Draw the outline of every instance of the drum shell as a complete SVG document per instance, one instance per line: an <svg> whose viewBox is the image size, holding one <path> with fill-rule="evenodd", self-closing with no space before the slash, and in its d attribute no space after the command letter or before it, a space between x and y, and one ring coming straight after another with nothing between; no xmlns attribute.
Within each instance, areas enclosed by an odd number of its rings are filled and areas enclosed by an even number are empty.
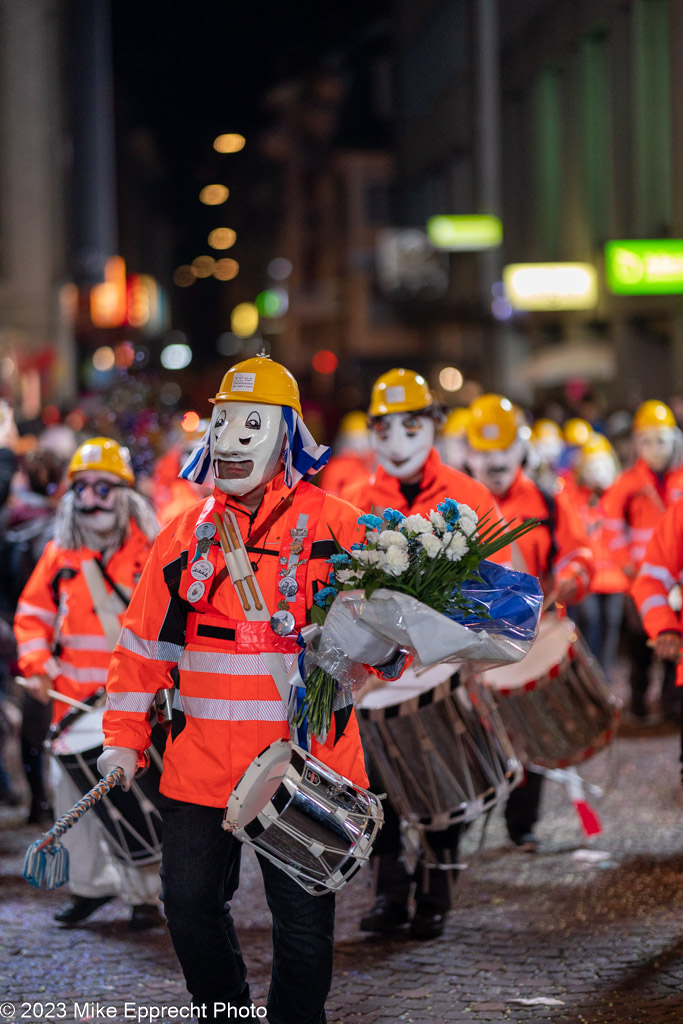
<svg viewBox="0 0 683 1024"><path fill-rule="evenodd" d="M364 746L389 797L405 821L427 830L442 830L455 823L471 821L506 799L512 789L521 781L522 768L490 697L474 676L457 674L451 665L448 679L414 698L379 708L360 707L357 712Z"/></svg>
<svg viewBox="0 0 683 1024"><path fill-rule="evenodd" d="M126 792L118 785L93 806L92 812L97 815L104 829L105 837L113 855L118 859L136 867L159 863L161 859L162 838L161 817L158 809L161 765L166 736L165 732L158 724L152 731L149 767L144 774L137 776L130 790ZM97 708L90 713L73 710L51 729L47 744L49 749L80 794L84 795L101 779L96 762L103 750L102 742L93 743L96 732L102 737L101 725L103 709Z"/></svg>
<svg viewBox="0 0 683 1024"><path fill-rule="evenodd" d="M557 662L537 678L527 679L521 685L506 687L499 682L492 684L495 673L485 673L484 682L493 690L501 718L509 732L515 747L524 761L551 769L568 767L585 762L609 744L615 737L620 717L620 703L611 692L601 667L581 637L573 622L565 619L547 626L547 637L557 636ZM524 662L515 667L523 674Z"/></svg>

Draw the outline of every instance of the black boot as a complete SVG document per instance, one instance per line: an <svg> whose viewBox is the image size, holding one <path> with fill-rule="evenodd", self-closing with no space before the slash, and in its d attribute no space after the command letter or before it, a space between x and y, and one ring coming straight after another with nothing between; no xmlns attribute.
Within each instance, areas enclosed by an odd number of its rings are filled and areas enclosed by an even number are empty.
<svg viewBox="0 0 683 1024"><path fill-rule="evenodd" d="M54 915L54 920L65 925L69 925L78 923L86 919L100 907L115 898L114 895L99 897L88 897L73 895L70 903L64 907Z"/></svg>

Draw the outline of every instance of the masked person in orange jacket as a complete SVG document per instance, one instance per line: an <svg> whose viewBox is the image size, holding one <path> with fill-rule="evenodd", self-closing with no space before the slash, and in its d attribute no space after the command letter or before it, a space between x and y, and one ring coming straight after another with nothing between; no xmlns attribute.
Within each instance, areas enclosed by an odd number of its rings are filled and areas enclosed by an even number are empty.
<svg viewBox="0 0 683 1024"><path fill-rule="evenodd" d="M238 885L240 842L221 827L228 798L252 760L274 741L290 738L287 698L268 671L276 655L291 668L301 648L297 642L317 590L325 585L331 567L327 560L335 551L332 532L345 549L364 538L358 510L302 479L319 471L330 450L316 444L303 422L297 384L285 366L257 356L229 368L216 395L208 433L182 471L201 482L210 466L215 484L212 496L185 512L161 531L130 605L108 677L108 703L104 718L105 750L98 763L101 773L121 765L129 781L149 740L148 712L158 689L175 686L171 741L166 744L161 785L163 828L163 899L171 937L194 1003L205 1005L207 1020L232 1020L252 1009L245 968L228 903ZM335 894L310 895L285 872L258 854L273 922L273 967L267 1006L270 1024L320 1024L325 1021L324 1004L331 983ZM271 619L251 621L225 568L213 516L233 515ZM313 738L310 752L357 785L368 785L357 723L351 701L336 710L325 744ZM392 652L366 630L365 644L351 627L340 645L352 659L368 664L383 663Z"/></svg>
<svg viewBox="0 0 683 1024"><path fill-rule="evenodd" d="M508 399L499 394L484 394L470 404L471 415L467 430L469 449L468 464L475 478L490 488L505 519L511 524L535 518L541 520L539 526L522 536L513 547L513 566L539 578L547 597L562 605L579 602L587 593L594 567L593 556L583 523L562 491L554 495L547 494L525 474L522 468L526 453L526 443L520 435L520 415ZM528 771L524 784L513 790L506 804L505 815L508 833L514 844L530 853L539 846L533 830L539 815L543 776Z"/></svg>
<svg viewBox="0 0 683 1024"><path fill-rule="evenodd" d="M670 594L680 583L683 567L683 500L679 500L670 506L658 523L646 548L644 559L632 586L632 597L641 617L644 629L652 642L655 655L663 661L672 665L677 664L676 683L678 694L683 683L683 663L681 659L681 650L683 629L680 610L675 610L670 600ZM681 716L681 764L683 767L683 716Z"/></svg>
<svg viewBox="0 0 683 1024"><path fill-rule="evenodd" d="M495 500L486 487L459 471L443 464L434 446L436 432L444 418L443 410L435 400L423 377L411 370L396 368L380 376L373 386L368 414L379 464L377 469L368 479L347 487L341 495L366 510L381 515L388 506L407 515L428 513L447 497L469 505L482 516L495 507ZM360 921L361 930L388 933L408 922L408 905L412 882L416 883L415 912L411 922L411 935L419 939L432 939L442 934L452 902L457 870L428 870L420 865L414 875L408 873L402 859L399 816L389 802L384 800L385 824L374 848L377 875L374 905ZM443 864L457 865L461 826L457 823L444 830L429 832L428 839L432 851Z"/></svg>
<svg viewBox="0 0 683 1024"><path fill-rule="evenodd" d="M587 442L579 449L574 462L574 477L571 483L567 482L565 489L583 521L594 556L595 566L588 594L580 604L569 609L569 613L576 623L609 680L612 674L620 637L625 592L629 589L630 583L610 548L605 529L605 517L601 498L618 476L619 466L615 452L607 438L598 433L593 433Z"/></svg>
<svg viewBox="0 0 683 1024"><path fill-rule="evenodd" d="M94 437L75 451L66 473L71 486L57 506L53 540L47 544L19 598L14 621L19 668L27 680L27 688L35 699L49 704L48 689L82 702L104 689L111 654L117 639L126 602L139 578L159 527L149 504L133 487L134 481L128 450L110 438ZM61 839L69 853L71 902L55 914L55 920L65 925L77 924L118 894L132 909L130 925L135 931L163 923L157 904L159 886L157 865L134 867L110 855L96 814L86 816ZM84 795L57 757L51 758L51 774L55 813L58 818ZM59 723L70 710L69 704L53 700L53 723Z"/></svg>
<svg viewBox="0 0 683 1024"><path fill-rule="evenodd" d="M633 466L625 470L603 496L602 503L605 516L605 529L609 545L626 576L632 581L638 574L647 546L655 528L671 504L683 497L683 446L681 434L672 411L665 403L649 399L638 407L633 419L633 440L637 458ZM626 633L630 663L630 711L636 720L646 721L648 717L647 697L653 653L632 599L627 598L625 608ZM677 722L679 698L675 685L675 665L665 659L660 698L660 711Z"/></svg>

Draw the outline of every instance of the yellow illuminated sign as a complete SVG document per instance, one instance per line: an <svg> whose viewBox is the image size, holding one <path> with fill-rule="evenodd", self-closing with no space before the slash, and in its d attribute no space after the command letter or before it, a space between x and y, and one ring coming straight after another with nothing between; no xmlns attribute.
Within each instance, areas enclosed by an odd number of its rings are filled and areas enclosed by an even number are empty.
<svg viewBox="0 0 683 1024"><path fill-rule="evenodd" d="M531 311L591 309L596 305L598 296L597 271L591 263L556 263L510 264L503 268L503 282L506 297L513 309Z"/></svg>
<svg viewBox="0 0 683 1024"><path fill-rule="evenodd" d="M452 251L476 251L496 247L502 245L503 235L502 221L493 215L437 215L429 218L426 229L428 238L436 248Z"/></svg>

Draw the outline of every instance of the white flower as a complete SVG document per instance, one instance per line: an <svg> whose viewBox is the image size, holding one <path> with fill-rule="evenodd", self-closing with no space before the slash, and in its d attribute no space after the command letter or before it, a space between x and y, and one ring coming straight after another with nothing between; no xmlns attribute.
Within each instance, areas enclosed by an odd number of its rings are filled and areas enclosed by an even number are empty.
<svg viewBox="0 0 683 1024"><path fill-rule="evenodd" d="M478 519L472 519L468 517L463 517L461 516L457 523L457 527L468 537L472 535L476 531L478 523Z"/></svg>
<svg viewBox="0 0 683 1024"><path fill-rule="evenodd" d="M448 559L454 562L461 560L468 550L468 545L466 539L462 534L454 532L444 539L444 544L445 554Z"/></svg>
<svg viewBox="0 0 683 1024"><path fill-rule="evenodd" d="M367 566L380 564L381 552L374 548L367 547L357 552L356 559L362 564Z"/></svg>
<svg viewBox="0 0 683 1024"><path fill-rule="evenodd" d="M424 534L420 536L419 540L429 558L434 558L442 552L442 543L440 539L432 534Z"/></svg>
<svg viewBox="0 0 683 1024"><path fill-rule="evenodd" d="M433 532L433 528L431 523L421 515L415 514L406 517L401 523L401 530L407 534L424 534Z"/></svg>
<svg viewBox="0 0 683 1024"><path fill-rule="evenodd" d="M399 576L409 568L409 559L407 553L397 546L391 546L382 557L381 567L393 576Z"/></svg>
<svg viewBox="0 0 683 1024"><path fill-rule="evenodd" d="M447 528L446 522L442 514L432 509L429 513L429 518L435 530L443 534Z"/></svg>
<svg viewBox="0 0 683 1024"><path fill-rule="evenodd" d="M335 578L341 584L354 581L362 577L363 573L362 572L358 572L352 569L339 569L335 571Z"/></svg>
<svg viewBox="0 0 683 1024"><path fill-rule="evenodd" d="M385 530L380 535L377 544L380 549L387 550L393 546L404 549L408 546L408 538L402 533L391 530Z"/></svg>

